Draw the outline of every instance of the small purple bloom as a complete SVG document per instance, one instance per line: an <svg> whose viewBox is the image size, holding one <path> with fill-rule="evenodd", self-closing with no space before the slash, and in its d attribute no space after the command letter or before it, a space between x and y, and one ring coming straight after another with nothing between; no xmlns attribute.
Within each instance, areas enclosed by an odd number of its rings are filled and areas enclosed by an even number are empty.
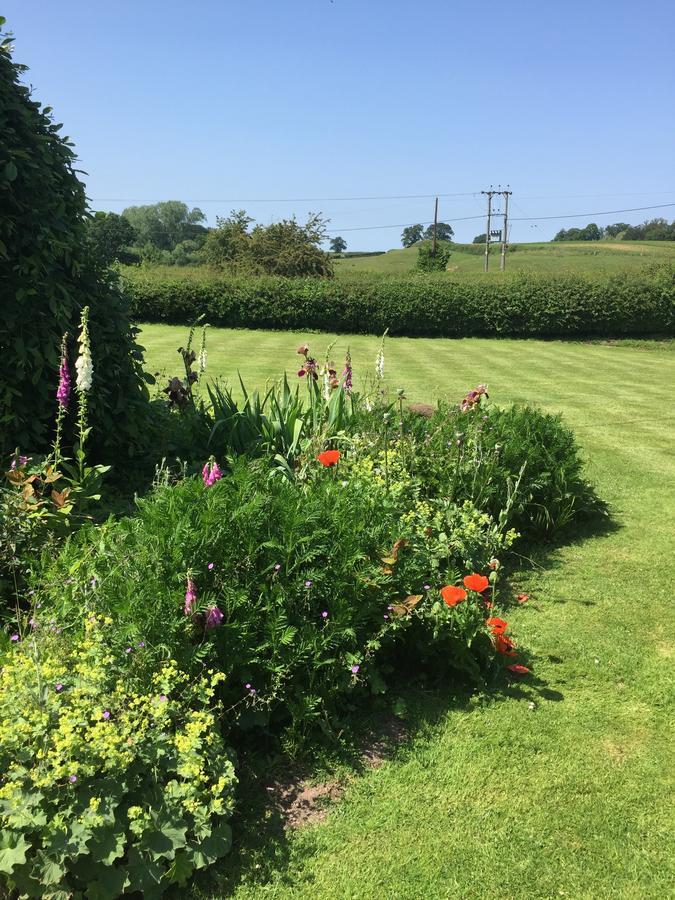
<svg viewBox="0 0 675 900"><path fill-rule="evenodd" d="M103 719L106 720L110 718L110 712L107 710L105 710L102 715Z"/></svg>
<svg viewBox="0 0 675 900"><path fill-rule="evenodd" d="M167 698L168 699L166 695L163 694L159 696L160 703L161 702L167 702Z"/></svg>
<svg viewBox="0 0 675 900"><path fill-rule="evenodd" d="M278 572L281 568L281 564L277 563L274 567L274 570Z"/></svg>
<svg viewBox="0 0 675 900"><path fill-rule="evenodd" d="M130 654L132 651L132 647L128 647L125 649L125 653Z"/></svg>
<svg viewBox="0 0 675 900"><path fill-rule="evenodd" d="M63 685L62 683L58 683L55 685L55 689L57 693L62 691L63 687Z"/></svg>
<svg viewBox="0 0 675 900"><path fill-rule="evenodd" d="M73 784L77 781L77 776L73 774L69 776L69 781L72 785Z"/></svg>
<svg viewBox="0 0 675 900"><path fill-rule="evenodd" d="M359 672L360 666L358 665L353 665L352 667L351 665L351 670L352 674L356 674Z"/></svg>
<svg viewBox="0 0 675 900"><path fill-rule="evenodd" d="M214 566L214 563L212 562L210 563L207 565L208 570L213 570Z"/></svg>
<svg viewBox="0 0 675 900"><path fill-rule="evenodd" d="M251 688L250 690L250 694L253 695L257 694L257 692L255 688Z"/></svg>
<svg viewBox="0 0 675 900"><path fill-rule="evenodd" d="M209 461L204 466L202 470L202 477L205 487L209 488L214 485L216 481L222 479L222 473L216 461Z"/></svg>
<svg viewBox="0 0 675 900"><path fill-rule="evenodd" d="M385 614L384 617L383 615L384 620L388 620L389 618L389 616Z"/></svg>
<svg viewBox="0 0 675 900"><path fill-rule="evenodd" d="M18 642L19 640L19 635L17 634L12 634L10 640L13 642Z"/></svg>
<svg viewBox="0 0 675 900"><path fill-rule="evenodd" d="M431 585L429 584L424 584L423 588L424 588L425 591L427 591L431 590Z"/></svg>
<svg viewBox="0 0 675 900"><path fill-rule="evenodd" d="M220 625L224 617L222 611L216 606L212 606L207 611L205 625L206 629L213 629Z"/></svg>
<svg viewBox="0 0 675 900"><path fill-rule="evenodd" d="M305 586L306 588L310 588L312 585L312 581L310 580L306 580L305 582Z"/></svg>
<svg viewBox="0 0 675 900"><path fill-rule="evenodd" d="M246 683L245 685L245 689L249 690L251 689L251 685L250 683Z"/></svg>
<svg viewBox="0 0 675 900"><path fill-rule="evenodd" d="M139 649L141 649L145 648L145 643L144 641L140 641L138 645Z"/></svg>
<svg viewBox="0 0 675 900"><path fill-rule="evenodd" d="M326 611L324 610L321 614L321 615L323 619L327 619L328 617L328 611Z"/></svg>

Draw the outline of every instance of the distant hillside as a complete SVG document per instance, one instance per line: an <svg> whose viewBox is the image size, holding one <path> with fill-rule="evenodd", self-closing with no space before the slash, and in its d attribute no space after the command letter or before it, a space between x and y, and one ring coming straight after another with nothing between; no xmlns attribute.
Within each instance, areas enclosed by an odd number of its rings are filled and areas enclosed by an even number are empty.
<svg viewBox="0 0 675 900"><path fill-rule="evenodd" d="M655 241L604 241L600 242L551 242L510 244L507 260L507 271L555 272L559 271L590 272L633 270L642 267L650 262L675 261L675 242ZM391 250L382 255L335 259L336 276L364 272L399 275L414 269L417 256L417 247ZM449 267L449 274L463 275L483 272L484 258L484 245L464 244L453 244ZM499 245L491 245L490 273L499 275Z"/></svg>

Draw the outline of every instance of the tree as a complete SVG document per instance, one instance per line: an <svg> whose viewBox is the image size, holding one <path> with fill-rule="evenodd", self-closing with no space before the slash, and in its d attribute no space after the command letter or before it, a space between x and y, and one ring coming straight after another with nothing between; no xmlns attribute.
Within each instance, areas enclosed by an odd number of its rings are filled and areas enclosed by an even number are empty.
<svg viewBox="0 0 675 900"><path fill-rule="evenodd" d="M437 271L445 271L451 255L451 252L446 243L436 248L436 252L434 254L432 243L426 241L419 246L416 267L419 270L428 272Z"/></svg>
<svg viewBox="0 0 675 900"><path fill-rule="evenodd" d="M171 200L149 205L128 207L121 213L135 229L141 246L149 243L161 250L172 250L180 243L185 240L205 238L207 230L202 224L205 220L205 214L198 208L189 209L184 202Z"/></svg>
<svg viewBox="0 0 675 900"><path fill-rule="evenodd" d="M483 233L478 235L474 238L472 243L475 244L482 244L486 243L486 239L487 239L486 233Z"/></svg>
<svg viewBox="0 0 675 900"><path fill-rule="evenodd" d="M93 257L86 236L87 205L84 187L75 174L76 159L70 142L59 133L61 126L53 123L48 106L43 109L20 80L26 68L12 61L10 39L0 34L0 273L1 316L0 321L0 455L19 446L31 452L47 451L52 441L60 347L65 332L69 333L68 356L73 361L82 308L89 305L91 346L94 367L93 386L89 396L90 447L101 457L127 457L144 442L147 431L147 390L142 369L142 354L127 316L126 303L106 269Z"/></svg>
<svg viewBox="0 0 675 900"><path fill-rule="evenodd" d="M338 254L343 253L347 248L347 243L341 236L337 236L330 240L330 248L333 253Z"/></svg>
<svg viewBox="0 0 675 900"><path fill-rule="evenodd" d="M407 248L422 240L423 232L423 226L419 223L414 225L408 226L403 230L401 239L403 247Z"/></svg>
<svg viewBox="0 0 675 900"><path fill-rule="evenodd" d="M248 230L253 221L244 210L232 212L228 219L217 219L217 229L211 230L204 246L204 256L211 265L224 270L288 276L329 276L333 274L331 258L320 246L326 238L325 221L320 214L310 214L305 224L301 225L295 218L282 220L268 226L258 225Z"/></svg>
<svg viewBox="0 0 675 900"><path fill-rule="evenodd" d="M604 230L606 236L613 238L617 237L631 227L628 223L616 223L606 226Z"/></svg>
<svg viewBox="0 0 675 900"><path fill-rule="evenodd" d="M135 229L126 218L114 213L107 213L99 211L95 213L93 217L87 221L87 236L94 255L100 260L103 265L108 265L116 261L129 261L130 255L126 249L135 243L137 237Z"/></svg>
<svg viewBox="0 0 675 900"><path fill-rule="evenodd" d="M438 222L436 228L436 236L438 241L444 241L451 242L454 235L454 232L451 226L445 223ZM428 226L424 234L424 240L433 240L434 234L434 229L433 224Z"/></svg>

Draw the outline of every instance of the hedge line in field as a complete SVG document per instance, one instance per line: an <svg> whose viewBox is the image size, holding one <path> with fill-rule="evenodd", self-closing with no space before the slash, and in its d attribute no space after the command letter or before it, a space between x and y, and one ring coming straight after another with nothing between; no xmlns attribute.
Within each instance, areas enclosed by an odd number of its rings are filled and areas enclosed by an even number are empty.
<svg viewBox="0 0 675 900"><path fill-rule="evenodd" d="M505 278L451 280L444 276L361 277L350 279L291 279L276 277L217 277L201 280L154 280L151 274L138 273L126 281L132 316L136 321L189 324L202 314L211 325L279 329L311 329L356 333L381 333L388 328L391 335L459 336L482 335L545 336L576 336L667 335L675 333L675 266L663 265L641 271L602 277L512 275Z"/></svg>

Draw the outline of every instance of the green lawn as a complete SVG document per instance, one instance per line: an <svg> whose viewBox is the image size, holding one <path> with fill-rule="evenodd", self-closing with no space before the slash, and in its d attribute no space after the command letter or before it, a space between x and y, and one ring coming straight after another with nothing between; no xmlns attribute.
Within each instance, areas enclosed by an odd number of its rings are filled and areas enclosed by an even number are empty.
<svg viewBox="0 0 675 900"><path fill-rule="evenodd" d="M236 877L219 883L217 874L193 895L214 897L343 898L382 900L390 898L657 898L675 895L672 846L673 810L673 708L675 621L670 581L675 501L674 410L675 356L672 343L633 342L613 345L511 340L391 339L386 345L386 375L391 388L405 387L409 399L431 401L441 395L457 398L480 381L486 381L495 402L527 401L561 413L576 432L588 460L588 474L611 507L613 526L540 554L536 569L524 563L515 580L533 599L507 616L523 648L530 654L534 676L502 695L467 698L420 694L411 706L409 743L380 768L352 776L343 800L331 810L326 821L285 836L235 829L235 853L221 869L235 868ZM318 356L330 336L215 330L209 334L209 373L232 377L238 367L247 382L261 386L283 368L294 371L296 347L304 337ZM148 369L177 370L186 329L146 325L141 336L148 350ZM371 367L378 347L377 337L339 337L334 356L337 361L349 342L357 374Z"/></svg>

